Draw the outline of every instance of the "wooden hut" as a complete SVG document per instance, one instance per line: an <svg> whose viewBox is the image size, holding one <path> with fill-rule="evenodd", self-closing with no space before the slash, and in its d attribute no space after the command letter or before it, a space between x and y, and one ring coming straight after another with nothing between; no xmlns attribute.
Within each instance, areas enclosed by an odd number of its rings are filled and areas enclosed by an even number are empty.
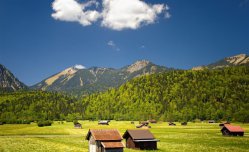
<svg viewBox="0 0 249 152"><path fill-rule="evenodd" d="M215 123L215 120L208 120L208 123Z"/></svg>
<svg viewBox="0 0 249 152"><path fill-rule="evenodd" d="M231 123L227 121L227 122L220 123L219 126L222 128L224 125L229 124Z"/></svg>
<svg viewBox="0 0 249 152"><path fill-rule="evenodd" d="M82 125L80 123L76 123L75 125L74 123L74 128L78 129L82 129Z"/></svg>
<svg viewBox="0 0 249 152"><path fill-rule="evenodd" d="M152 120L148 120L148 122L156 124L154 123L157 123L157 121L153 119Z"/></svg>
<svg viewBox="0 0 249 152"><path fill-rule="evenodd" d="M139 124L142 124L146 126L150 124L149 123L148 121L139 121Z"/></svg>
<svg viewBox="0 0 249 152"><path fill-rule="evenodd" d="M167 123L170 125L168 126L176 126L176 124L172 122Z"/></svg>
<svg viewBox="0 0 249 152"><path fill-rule="evenodd" d="M187 122L182 122L181 124L182 126L186 126L187 124Z"/></svg>
<svg viewBox="0 0 249 152"><path fill-rule="evenodd" d="M149 126L149 122L147 121L139 121L139 125L136 126L136 128L151 128L151 126Z"/></svg>
<svg viewBox="0 0 249 152"><path fill-rule="evenodd" d="M111 121L107 120L100 120L99 122L98 120L98 125L109 125L109 122Z"/></svg>
<svg viewBox="0 0 249 152"><path fill-rule="evenodd" d="M97 129L90 129L87 134L86 139L87 140L89 141L89 152L123 152L124 144L121 142L122 138L119 132L115 129L111 130Z"/></svg>
<svg viewBox="0 0 249 152"><path fill-rule="evenodd" d="M126 147L128 148L144 150L156 150L157 148L157 142L160 140L155 139L155 138L152 133L148 130L142 129L144 130L126 130L126 131L123 136L124 139L126 139Z"/></svg>
<svg viewBox="0 0 249 152"><path fill-rule="evenodd" d="M228 124L224 124L224 125L221 130L222 134L226 136L243 136L244 134L244 130L239 126L235 126Z"/></svg>

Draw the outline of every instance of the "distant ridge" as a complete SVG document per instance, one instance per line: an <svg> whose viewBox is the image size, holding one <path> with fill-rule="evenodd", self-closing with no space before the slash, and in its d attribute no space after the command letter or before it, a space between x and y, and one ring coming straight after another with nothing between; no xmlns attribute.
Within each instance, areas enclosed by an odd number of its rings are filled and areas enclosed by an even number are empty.
<svg viewBox="0 0 249 152"><path fill-rule="evenodd" d="M245 54L239 54L234 56L228 57L227 57L216 62L209 64L205 66L201 66L193 67L192 70L196 70L211 69L215 69L227 67L232 66L243 66L241 65L249 66L249 56Z"/></svg>
<svg viewBox="0 0 249 152"><path fill-rule="evenodd" d="M127 81L131 79L142 75L155 73L167 71L172 69L166 67L157 65L149 61L145 60L140 60L132 64L119 69L96 67L87 68L81 65L74 66L67 68L59 73L55 74L50 77L31 87L32 89L48 91L60 91L72 93L77 94L86 94L95 92L104 91L110 88L117 87Z"/></svg>

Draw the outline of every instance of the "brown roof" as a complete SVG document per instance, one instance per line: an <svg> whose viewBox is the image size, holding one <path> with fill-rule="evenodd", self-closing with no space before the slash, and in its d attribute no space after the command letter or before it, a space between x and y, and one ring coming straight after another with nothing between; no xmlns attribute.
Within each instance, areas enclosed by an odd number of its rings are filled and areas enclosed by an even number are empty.
<svg viewBox="0 0 249 152"><path fill-rule="evenodd" d="M90 129L88 132L87 136L86 137L87 140L89 140L91 134L95 140L104 141L117 141L115 140L121 141L122 139L122 138L118 130L114 129L110 130L112 129Z"/></svg>
<svg viewBox="0 0 249 152"><path fill-rule="evenodd" d="M101 145L105 148L111 148L109 149L114 148L124 148L124 146L122 142L101 142Z"/></svg>
<svg viewBox="0 0 249 152"><path fill-rule="evenodd" d="M225 129L226 128L231 132L244 132L244 130L239 126L233 126L229 124L224 124Z"/></svg>
<svg viewBox="0 0 249 152"><path fill-rule="evenodd" d="M132 137L133 140L144 139L155 139L155 138L152 133L148 130L144 130L146 129L142 130L128 130L124 133L123 138L125 138L129 135L128 134Z"/></svg>

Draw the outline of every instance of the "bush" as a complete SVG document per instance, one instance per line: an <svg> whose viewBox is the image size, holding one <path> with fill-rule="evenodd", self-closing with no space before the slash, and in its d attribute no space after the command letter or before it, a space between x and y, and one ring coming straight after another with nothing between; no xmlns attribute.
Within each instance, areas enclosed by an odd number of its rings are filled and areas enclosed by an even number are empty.
<svg viewBox="0 0 249 152"><path fill-rule="evenodd" d="M203 122L199 119L197 119L193 120L194 123L198 123Z"/></svg>
<svg viewBox="0 0 249 152"><path fill-rule="evenodd" d="M79 123L78 120L74 120L73 122L74 124L75 125Z"/></svg>
<svg viewBox="0 0 249 152"><path fill-rule="evenodd" d="M44 120L46 121L38 121L37 123L38 127L51 126L52 125L52 121L48 120Z"/></svg>
<svg viewBox="0 0 249 152"><path fill-rule="evenodd" d="M22 124L30 124L32 122L29 120L24 120L23 119Z"/></svg>

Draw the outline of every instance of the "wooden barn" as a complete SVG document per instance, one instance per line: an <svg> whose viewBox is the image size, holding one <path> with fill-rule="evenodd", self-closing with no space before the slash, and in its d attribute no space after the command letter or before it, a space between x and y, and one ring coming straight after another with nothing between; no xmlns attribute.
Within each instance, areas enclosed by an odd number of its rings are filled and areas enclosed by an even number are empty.
<svg viewBox="0 0 249 152"><path fill-rule="evenodd" d="M239 126L235 126L228 124L224 124L224 125L221 130L222 134L228 136L243 136L244 134L244 130Z"/></svg>
<svg viewBox="0 0 249 152"><path fill-rule="evenodd" d="M123 139L120 134L118 130L114 129L113 130L95 129L90 129L87 134L86 139L87 140L89 141L89 152L123 152L124 145L123 144L121 141Z"/></svg>
<svg viewBox="0 0 249 152"><path fill-rule="evenodd" d="M126 147L128 148L144 150L156 150L157 148L157 142L160 140L155 139L155 138L152 133L148 130L142 129L144 130L128 130L124 133L123 138L126 139Z"/></svg>

